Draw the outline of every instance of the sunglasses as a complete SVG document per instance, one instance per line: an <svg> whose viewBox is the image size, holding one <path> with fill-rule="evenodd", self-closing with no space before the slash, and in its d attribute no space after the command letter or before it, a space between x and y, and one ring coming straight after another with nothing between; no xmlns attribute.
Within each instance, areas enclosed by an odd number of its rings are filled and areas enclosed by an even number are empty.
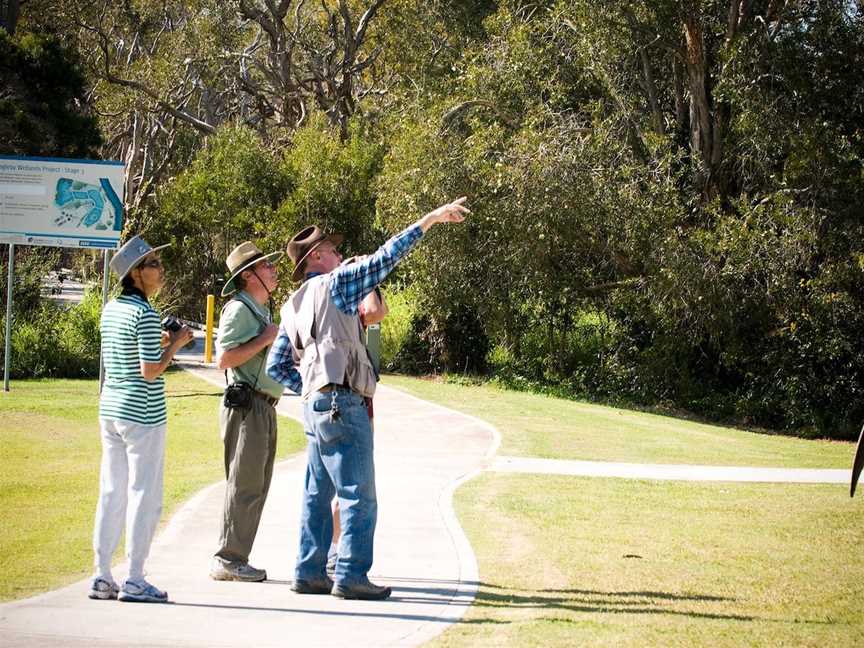
<svg viewBox="0 0 864 648"><path fill-rule="evenodd" d="M152 259L145 261L141 262L138 267L141 268L161 268L163 264L160 259Z"/></svg>

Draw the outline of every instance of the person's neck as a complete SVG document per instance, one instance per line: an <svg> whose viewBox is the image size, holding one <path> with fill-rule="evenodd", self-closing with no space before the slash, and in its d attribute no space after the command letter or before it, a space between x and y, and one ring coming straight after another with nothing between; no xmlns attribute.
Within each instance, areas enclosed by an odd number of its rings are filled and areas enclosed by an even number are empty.
<svg viewBox="0 0 864 648"><path fill-rule="evenodd" d="M307 276L311 274L326 274L336 268L326 268L321 265L315 264L313 265L308 265L304 273L304 276Z"/></svg>
<svg viewBox="0 0 864 648"><path fill-rule="evenodd" d="M149 302L149 296L137 283L129 287L125 287L121 290L121 294L130 295L135 295L140 297Z"/></svg>
<svg viewBox="0 0 864 648"><path fill-rule="evenodd" d="M243 291L258 304L262 306L267 303L269 299L269 293L260 285L255 288L248 286Z"/></svg>

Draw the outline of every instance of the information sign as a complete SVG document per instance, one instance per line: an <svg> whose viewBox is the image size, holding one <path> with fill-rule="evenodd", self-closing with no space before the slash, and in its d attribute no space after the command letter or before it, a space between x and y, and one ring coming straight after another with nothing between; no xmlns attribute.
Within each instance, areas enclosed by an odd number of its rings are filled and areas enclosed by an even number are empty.
<svg viewBox="0 0 864 648"><path fill-rule="evenodd" d="M113 161L0 156L0 242L26 245L112 249L118 247L123 227L124 167L123 162Z"/></svg>

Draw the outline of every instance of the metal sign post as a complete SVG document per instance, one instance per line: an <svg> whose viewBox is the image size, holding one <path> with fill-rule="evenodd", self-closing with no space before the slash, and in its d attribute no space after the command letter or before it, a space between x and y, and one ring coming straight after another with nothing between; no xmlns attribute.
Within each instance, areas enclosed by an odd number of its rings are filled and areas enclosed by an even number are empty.
<svg viewBox="0 0 864 648"><path fill-rule="evenodd" d="M4 372L4 391L9 393L9 379L11 360L11 328L13 296L14 264L14 244L9 243L9 250L8 271L7 286L7 299L6 310L5 333Z"/></svg>
<svg viewBox="0 0 864 648"><path fill-rule="evenodd" d="M111 254L111 250L103 250L103 275L102 298L102 304L103 310L108 299L109 277L109 265ZM99 383L99 391L101 395L104 378L104 364L100 345L100 360Z"/></svg>

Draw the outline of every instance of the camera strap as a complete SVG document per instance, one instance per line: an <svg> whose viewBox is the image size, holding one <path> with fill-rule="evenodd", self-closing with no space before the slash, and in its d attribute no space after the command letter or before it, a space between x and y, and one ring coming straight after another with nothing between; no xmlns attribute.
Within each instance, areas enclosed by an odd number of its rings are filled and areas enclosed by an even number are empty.
<svg viewBox="0 0 864 648"><path fill-rule="evenodd" d="M237 301L248 308L263 327L259 332L258 335L271 323L261 316L255 307L247 301L242 292L238 292L230 301ZM260 377L260 373L266 360L268 350L270 345L264 348L264 356L259 364L258 369L255 375L255 381L251 389L255 392ZM227 368L224 373L225 375L226 387L228 384Z"/></svg>

